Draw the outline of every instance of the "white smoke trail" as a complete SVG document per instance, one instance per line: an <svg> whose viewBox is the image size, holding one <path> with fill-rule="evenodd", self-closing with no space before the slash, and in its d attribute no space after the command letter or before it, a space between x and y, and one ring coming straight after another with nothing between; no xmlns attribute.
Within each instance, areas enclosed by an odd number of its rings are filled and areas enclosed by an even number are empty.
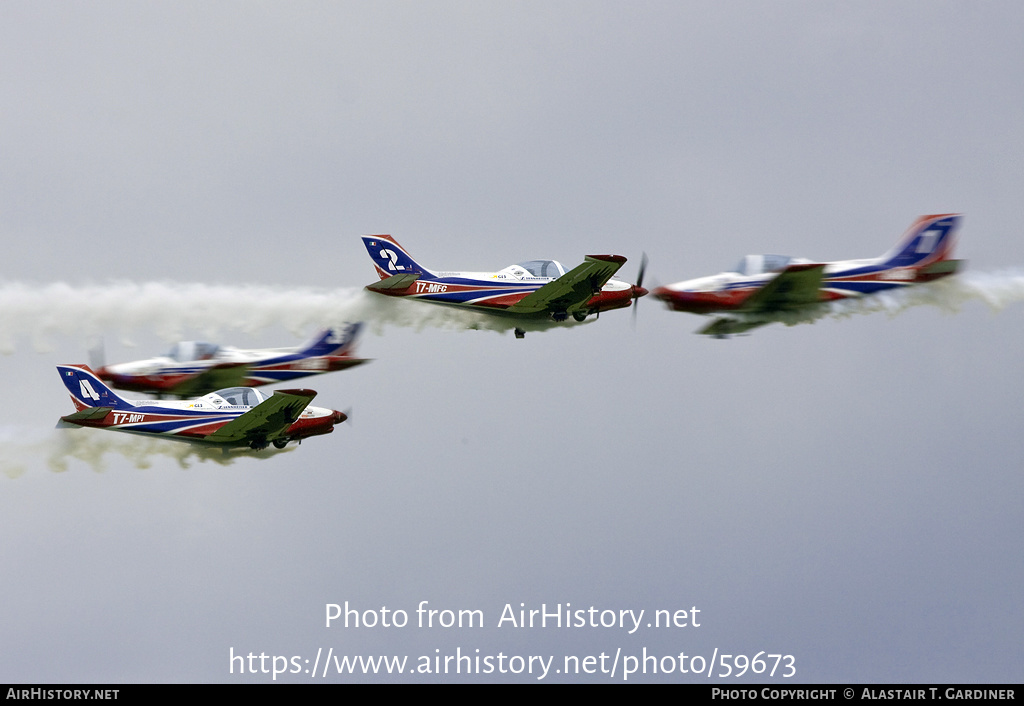
<svg viewBox="0 0 1024 706"><path fill-rule="evenodd" d="M914 307L931 306L949 313L959 313L965 304L972 301L982 301L996 313L1014 302L1024 301L1024 270L1014 269L997 272L970 272L928 283L894 289L861 297L832 301L813 308L771 314L771 321L780 321L788 326L813 322L828 317L840 319L855 315L877 313L885 313L892 317ZM736 320L748 320L743 316L735 313Z"/></svg>
<svg viewBox="0 0 1024 706"><path fill-rule="evenodd" d="M1015 302L1024 301L1024 270L1015 269L996 272L967 272L956 276L944 278L931 283L892 290L857 299L842 300L832 303L828 314L839 318L854 314L880 312L894 316L910 308L920 306L933 306L949 313L958 313L966 303L977 300L983 302L996 312Z"/></svg>
<svg viewBox="0 0 1024 706"><path fill-rule="evenodd" d="M367 321L379 334L385 325L417 328L430 327L508 331L519 325L529 331L574 324L508 319L467 310L383 296L359 288L325 289L193 284L116 282L105 285L76 286L60 283L44 285L10 282L0 284L0 352L13 353L18 339L29 338L37 351L49 351L48 338L53 335L78 336L88 340L113 331L125 338L130 330L150 330L168 341L177 340L191 329L211 338L224 330L251 333L272 325L281 325L298 336L308 335L313 327L339 326L348 321ZM832 303L816 311L796 313L784 321L788 324L802 323L826 316L840 317L881 311L894 315L912 307L930 305L955 313L968 301L979 300L997 311L1011 303L1024 300L1024 271L1018 269L998 272L969 272L930 283Z"/></svg>
<svg viewBox="0 0 1024 706"><path fill-rule="evenodd" d="M367 321L379 334L384 324L421 329L426 326L462 329L510 330L517 325L515 321L455 308L401 300L353 288L332 290L196 284L115 282L104 285L75 286L63 283L38 285L16 282L0 283L0 352L13 353L18 339L28 337L36 351L49 351L48 337L57 334L93 339L112 330L125 338L130 330L149 330L169 341L177 340L191 329L211 338L226 329L251 333L272 325L281 325L299 336L308 335L313 327L338 326L350 321ZM529 329L548 328L552 323L538 320L523 327Z"/></svg>
<svg viewBox="0 0 1024 706"><path fill-rule="evenodd" d="M272 447L259 451L243 448L224 453L221 448L207 448L188 443L123 433L109 433L103 430L87 429L61 429L45 430L6 426L0 428L0 471L11 478L16 478L33 468L42 465L55 473L69 470L73 461L80 461L98 473L107 469L107 455L116 455L129 460L139 469L149 468L158 457L172 458L183 468L189 468L193 463L210 461L222 465L229 465L242 458L268 458L293 451L297 445L292 444L281 450Z"/></svg>

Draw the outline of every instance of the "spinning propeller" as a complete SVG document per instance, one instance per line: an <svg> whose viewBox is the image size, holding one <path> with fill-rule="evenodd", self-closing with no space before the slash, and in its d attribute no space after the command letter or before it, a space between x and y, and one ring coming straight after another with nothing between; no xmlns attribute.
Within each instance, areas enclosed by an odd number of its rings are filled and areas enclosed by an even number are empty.
<svg viewBox="0 0 1024 706"><path fill-rule="evenodd" d="M642 286L648 261L648 257L644 251L639 267L636 284L632 286L632 295L635 301L633 302L632 323L633 328L635 331L636 324L637 310L639 302L639 298L648 294L648 290Z"/></svg>

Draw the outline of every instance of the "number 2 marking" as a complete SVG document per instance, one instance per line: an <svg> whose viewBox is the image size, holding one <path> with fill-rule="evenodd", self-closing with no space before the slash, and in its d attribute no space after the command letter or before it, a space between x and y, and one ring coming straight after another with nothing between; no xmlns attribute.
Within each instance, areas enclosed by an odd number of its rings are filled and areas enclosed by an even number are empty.
<svg viewBox="0 0 1024 706"><path fill-rule="evenodd" d="M404 270L405 267L397 264L398 258L397 253L389 249L382 249L380 252L380 257L389 260L388 265L388 269L392 271Z"/></svg>

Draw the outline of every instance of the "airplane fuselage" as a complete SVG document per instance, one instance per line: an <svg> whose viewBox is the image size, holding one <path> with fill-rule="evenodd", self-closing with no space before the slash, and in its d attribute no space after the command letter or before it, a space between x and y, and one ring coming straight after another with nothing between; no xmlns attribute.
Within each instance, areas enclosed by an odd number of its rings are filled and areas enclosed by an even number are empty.
<svg viewBox="0 0 1024 706"><path fill-rule="evenodd" d="M374 289L379 293L389 296L411 298L429 302L481 309L489 313L530 318L546 318L550 315L547 311L531 312L507 311L527 296L557 278L517 277L506 274L504 270L496 273L437 273L437 277L421 277L406 287L399 289ZM611 279L580 308L588 314L629 307L637 295L632 285L616 279Z"/></svg>
<svg viewBox="0 0 1024 706"><path fill-rule="evenodd" d="M218 408L205 408L201 401L167 401L157 405L151 400L135 401L138 406L130 410L111 410L98 418L78 419L62 417L63 422L83 427L98 428L148 435L156 435L172 439L215 444L219 442L210 442L205 438L248 411L253 407L228 405ZM287 428L285 435L291 441L331 433L335 424L343 422L347 418L344 413L329 409L307 406L297 420ZM76 407L80 412L89 408L74 399Z"/></svg>
<svg viewBox="0 0 1024 706"><path fill-rule="evenodd" d="M237 366L246 368L245 373L238 384L253 387L276 383L283 383L322 373L343 370L367 361L350 356L320 356L310 357L294 353L273 357L251 355L251 351L228 350L213 359L180 363L169 357L164 356L126 363L105 366L96 371L100 378L120 389L136 392L155 393L171 392L182 383L214 367L227 368Z"/></svg>

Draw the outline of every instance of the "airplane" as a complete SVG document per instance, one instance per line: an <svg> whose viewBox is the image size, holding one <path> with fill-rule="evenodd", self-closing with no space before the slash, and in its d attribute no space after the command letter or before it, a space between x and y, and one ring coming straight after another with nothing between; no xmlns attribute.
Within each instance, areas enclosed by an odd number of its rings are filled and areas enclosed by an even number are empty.
<svg viewBox="0 0 1024 706"><path fill-rule="evenodd" d="M369 361L353 356L356 340L363 324L355 323L347 326L338 336L333 329L321 330L310 342L298 347L248 350L196 341L178 342L165 356L106 366L98 366L95 372L102 380L119 389L162 396L197 397L222 388L239 386L256 387L272 383L287 382L313 375L349 368Z"/></svg>
<svg viewBox="0 0 1024 706"><path fill-rule="evenodd" d="M645 259L641 264L637 284L633 285L611 278L627 260L619 255L587 255L583 263L567 272L559 262L552 260L533 260L511 265L497 272L464 272L432 271L417 263L391 235L366 235L361 238L373 262L380 281L367 285L367 289L388 296L403 297L469 309L515 320L515 338L524 338L526 321L542 325L565 322L571 316L577 323L608 310L630 307L634 300L649 293L642 287Z"/></svg>
<svg viewBox="0 0 1024 706"><path fill-rule="evenodd" d="M664 302L670 310L715 316L714 320L697 333L723 338L777 321L798 323L801 314L809 314L826 302L863 296L931 281L954 274L966 261L951 259L961 214L924 215L916 220L892 249L878 258L830 262L820 262L777 255L747 255L734 270L655 288L651 295Z"/></svg>
<svg viewBox="0 0 1024 706"><path fill-rule="evenodd" d="M291 441L301 442L303 438L331 433L334 426L346 420L348 415L338 411L309 406L316 392L306 389L277 390L269 393L249 387L236 387L215 391L195 399L175 401L129 400L118 396L86 365L57 365L58 370L77 411L60 418L58 429L76 426L105 429L164 438L223 448L227 452L233 448L263 449L271 444L281 450Z"/></svg>

